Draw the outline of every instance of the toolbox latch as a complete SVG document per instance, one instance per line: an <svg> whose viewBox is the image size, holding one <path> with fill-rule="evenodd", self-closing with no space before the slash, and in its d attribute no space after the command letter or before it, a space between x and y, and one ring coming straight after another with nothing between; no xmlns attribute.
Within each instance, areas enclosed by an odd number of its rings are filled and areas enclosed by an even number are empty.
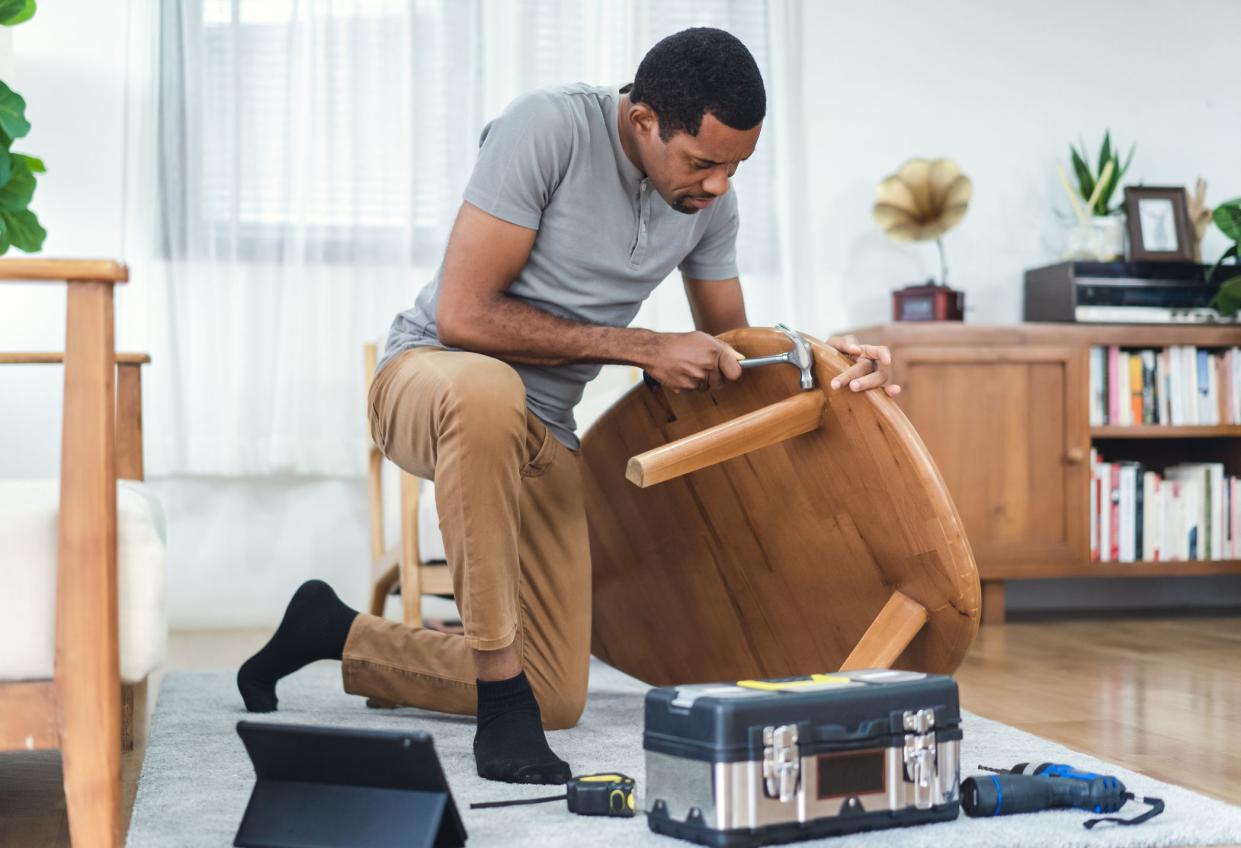
<svg viewBox="0 0 1241 848"><path fill-rule="evenodd" d="M933 708L903 712L903 726L905 730L903 758L906 772L913 785L915 805L917 809L928 809L933 806L937 775L937 755Z"/></svg>
<svg viewBox="0 0 1241 848"><path fill-rule="evenodd" d="M798 731L796 725L764 726L763 733L764 754L763 773L765 794L782 802L788 802L793 799L798 787L800 772L800 754L798 746Z"/></svg>

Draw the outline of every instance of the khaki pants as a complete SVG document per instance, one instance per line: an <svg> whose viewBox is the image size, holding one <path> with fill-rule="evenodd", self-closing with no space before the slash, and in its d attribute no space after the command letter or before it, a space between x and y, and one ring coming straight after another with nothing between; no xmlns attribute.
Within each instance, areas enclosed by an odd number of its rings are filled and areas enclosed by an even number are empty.
<svg viewBox="0 0 1241 848"><path fill-rule="evenodd" d="M369 397L371 436L391 461L411 474L435 481L436 506L465 635L450 635L364 614L357 616L345 644L342 667L345 691L385 701L457 714L473 714L476 709L476 673L472 650L497 650L516 643L548 729L574 726L585 705L590 644L590 569L587 527L580 494L579 457L560 443L526 407L524 386L514 369L497 359L479 354L418 347L401 354L382 369L373 382Z"/></svg>

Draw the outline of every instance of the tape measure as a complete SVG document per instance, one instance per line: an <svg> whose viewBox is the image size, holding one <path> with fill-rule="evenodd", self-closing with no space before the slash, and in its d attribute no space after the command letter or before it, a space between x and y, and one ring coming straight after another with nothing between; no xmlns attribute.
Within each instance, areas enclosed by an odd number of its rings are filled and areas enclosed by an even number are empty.
<svg viewBox="0 0 1241 848"><path fill-rule="evenodd" d="M602 773L572 777L566 785L566 794L539 798L477 803L471 804L470 809L480 809L544 803L566 799L569 812L581 815L619 817L634 817L636 812L636 801L635 797L636 783L633 778L619 773Z"/></svg>

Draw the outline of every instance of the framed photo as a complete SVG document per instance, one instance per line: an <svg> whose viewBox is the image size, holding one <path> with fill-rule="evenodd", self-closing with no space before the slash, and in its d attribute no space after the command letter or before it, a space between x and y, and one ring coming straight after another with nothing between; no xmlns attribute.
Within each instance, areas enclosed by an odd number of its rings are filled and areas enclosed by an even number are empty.
<svg viewBox="0 0 1241 848"><path fill-rule="evenodd" d="M1129 242L1129 258L1134 261L1174 261L1193 262L1195 240L1189 220L1186 192L1183 187L1139 187L1125 187L1125 204Z"/></svg>

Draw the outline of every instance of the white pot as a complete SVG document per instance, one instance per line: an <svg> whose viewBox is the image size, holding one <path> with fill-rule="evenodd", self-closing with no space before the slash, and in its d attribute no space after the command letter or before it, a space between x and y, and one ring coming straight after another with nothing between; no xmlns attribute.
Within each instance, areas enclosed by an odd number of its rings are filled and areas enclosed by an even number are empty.
<svg viewBox="0 0 1241 848"><path fill-rule="evenodd" d="M1092 216L1083 224L1077 224L1065 230L1065 246L1063 258L1072 260L1107 261L1123 258L1125 249L1125 217L1122 212L1105 216Z"/></svg>

